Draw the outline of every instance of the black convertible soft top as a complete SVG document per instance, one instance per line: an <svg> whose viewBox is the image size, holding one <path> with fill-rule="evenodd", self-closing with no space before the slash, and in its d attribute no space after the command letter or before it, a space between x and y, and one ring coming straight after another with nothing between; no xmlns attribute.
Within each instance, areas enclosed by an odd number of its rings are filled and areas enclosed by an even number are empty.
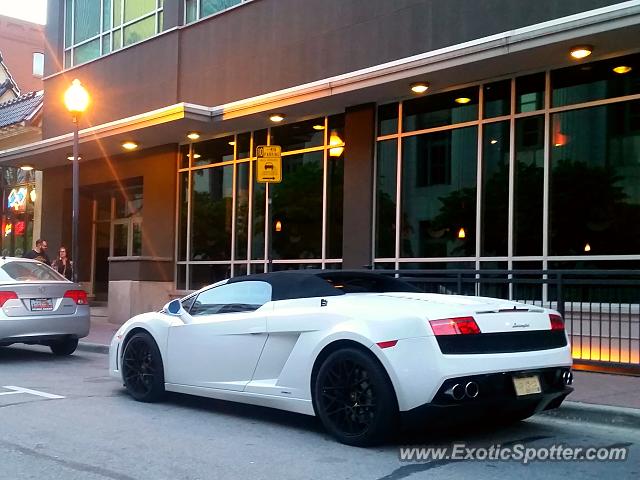
<svg viewBox="0 0 640 480"><path fill-rule="evenodd" d="M261 281L269 283L272 288L272 300L281 300L303 298L322 297L342 295L349 293L415 292L420 291L410 284L395 278L369 271L347 270L292 270L235 277L228 280L228 284L246 281Z"/></svg>

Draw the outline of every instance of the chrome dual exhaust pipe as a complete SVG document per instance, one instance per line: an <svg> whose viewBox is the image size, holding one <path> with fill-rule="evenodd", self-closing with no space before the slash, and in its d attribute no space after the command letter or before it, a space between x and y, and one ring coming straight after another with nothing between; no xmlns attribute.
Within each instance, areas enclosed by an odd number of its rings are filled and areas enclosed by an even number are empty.
<svg viewBox="0 0 640 480"><path fill-rule="evenodd" d="M472 398L476 398L479 394L479 387L477 383L472 381L471 381L466 384L465 389L465 393L467 397Z"/></svg>
<svg viewBox="0 0 640 480"><path fill-rule="evenodd" d="M462 401L465 397L472 398L476 398L479 394L479 387L477 383L473 381L469 381L466 385L459 384L455 384L445 391L444 393L456 401Z"/></svg>
<svg viewBox="0 0 640 480"><path fill-rule="evenodd" d="M562 378L565 385L572 385L573 381L573 374L571 370L564 370L562 374Z"/></svg>
<svg viewBox="0 0 640 480"><path fill-rule="evenodd" d="M465 395L465 388L460 384L455 384L446 391L445 390L445 394L449 396L454 400L459 401L463 399Z"/></svg>

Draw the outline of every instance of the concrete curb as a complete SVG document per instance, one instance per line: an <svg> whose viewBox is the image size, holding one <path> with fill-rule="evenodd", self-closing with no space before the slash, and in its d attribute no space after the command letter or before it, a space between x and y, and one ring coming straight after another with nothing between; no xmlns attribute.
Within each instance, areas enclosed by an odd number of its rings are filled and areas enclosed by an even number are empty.
<svg viewBox="0 0 640 480"><path fill-rule="evenodd" d="M605 425L620 426L631 428L640 428L640 409L576 402L565 402L559 408L543 412L542 414L550 417L574 421L580 421Z"/></svg>
<svg viewBox="0 0 640 480"><path fill-rule="evenodd" d="M87 342L82 342L82 341L78 343L77 350L103 354L108 354L109 350L109 346L95 343Z"/></svg>

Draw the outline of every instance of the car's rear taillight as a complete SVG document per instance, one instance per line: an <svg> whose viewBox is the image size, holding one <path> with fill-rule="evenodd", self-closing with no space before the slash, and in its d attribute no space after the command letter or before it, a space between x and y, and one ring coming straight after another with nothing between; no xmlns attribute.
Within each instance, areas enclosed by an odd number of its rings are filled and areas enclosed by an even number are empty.
<svg viewBox="0 0 640 480"><path fill-rule="evenodd" d="M434 333L434 335L439 336L451 335L480 334L481 332L473 317L455 317L457 318L452 318L433 320L429 321Z"/></svg>
<svg viewBox="0 0 640 480"><path fill-rule="evenodd" d="M69 290L65 292L64 297L73 299L77 305L88 305L87 293L83 290Z"/></svg>
<svg viewBox="0 0 640 480"><path fill-rule="evenodd" d="M16 292L10 291L0 291L0 307L4 306L4 305L8 300L13 299L18 299L18 296Z"/></svg>
<svg viewBox="0 0 640 480"><path fill-rule="evenodd" d="M561 315L555 314L549 314L549 316L551 324L551 330L564 330L564 323Z"/></svg>

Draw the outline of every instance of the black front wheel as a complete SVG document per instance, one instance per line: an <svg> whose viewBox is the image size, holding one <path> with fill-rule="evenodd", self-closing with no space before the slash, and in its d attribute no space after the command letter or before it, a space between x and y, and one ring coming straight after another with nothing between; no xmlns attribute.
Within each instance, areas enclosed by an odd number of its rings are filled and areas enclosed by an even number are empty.
<svg viewBox="0 0 640 480"><path fill-rule="evenodd" d="M319 368L314 389L314 401L317 414L328 431L342 443L355 446L368 446L380 443L387 439L392 432L398 416L398 408L392 385L382 365L368 353L356 348L344 348L331 353Z"/></svg>
<svg viewBox="0 0 640 480"><path fill-rule="evenodd" d="M67 356L73 354L77 348L78 344L78 338L73 338L68 337L61 340L55 341L49 344L49 346L53 354L59 356Z"/></svg>
<svg viewBox="0 0 640 480"><path fill-rule="evenodd" d="M160 352L154 339L147 332L140 332L132 336L125 346L122 358L122 373L125 387L130 395L136 400L144 402L153 402L161 400L165 393L163 364Z"/></svg>

